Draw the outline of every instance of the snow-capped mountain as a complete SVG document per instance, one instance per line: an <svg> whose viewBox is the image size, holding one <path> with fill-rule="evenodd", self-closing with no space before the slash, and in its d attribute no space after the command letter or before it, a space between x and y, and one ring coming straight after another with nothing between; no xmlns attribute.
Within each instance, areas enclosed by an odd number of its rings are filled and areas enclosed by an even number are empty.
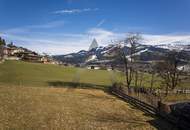
<svg viewBox="0 0 190 130"><path fill-rule="evenodd" d="M179 36L173 35L143 35L143 41L142 39L141 43L146 45L150 45L161 48L173 50L173 49L176 50L185 50L190 51L190 36L188 35L182 35L184 36L177 35Z"/></svg>
<svg viewBox="0 0 190 130"><path fill-rule="evenodd" d="M144 38L141 42L141 44L137 44L136 51L135 55L139 61L144 61L161 60L168 52L174 49L174 50L181 51L183 60L187 61L189 60L190 62L190 36L180 36L176 37L172 36L155 36L150 38L150 36L143 36ZM74 64L78 63L82 63L101 62L113 62L113 61L118 54L119 50L123 50L127 56L125 57L129 57L130 51L130 45L123 42L119 42L121 43L110 44L107 46L101 46L90 49L92 50L87 51L83 50L76 53L73 53L65 55L54 56L54 58L55 58L64 62L72 63Z"/></svg>

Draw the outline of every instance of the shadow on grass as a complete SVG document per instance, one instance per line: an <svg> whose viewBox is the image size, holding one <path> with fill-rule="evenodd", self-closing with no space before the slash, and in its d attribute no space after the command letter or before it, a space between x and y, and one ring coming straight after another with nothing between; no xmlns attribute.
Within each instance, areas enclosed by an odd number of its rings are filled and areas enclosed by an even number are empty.
<svg viewBox="0 0 190 130"><path fill-rule="evenodd" d="M48 81L48 85L51 86L55 87L59 87L62 88L60 87L67 88L74 88L89 89L97 89L102 90L107 92L109 91L109 87L111 86L101 85L93 84L89 83L85 83L71 82L57 81Z"/></svg>
<svg viewBox="0 0 190 130"><path fill-rule="evenodd" d="M144 116L152 117L154 119L147 121L150 125L154 126L157 130L178 130L176 126L165 119L159 116L158 116L155 114L149 112L144 109L141 109L143 108L138 106L140 105L135 105L137 104L131 102L128 100L126 100L122 98L115 95L112 95L119 99L124 101L125 102L129 103L131 108L133 109L137 109L141 111L142 111Z"/></svg>
<svg viewBox="0 0 190 130"><path fill-rule="evenodd" d="M174 126L164 119L161 118L156 116L156 115L151 114L146 111L145 111L139 107L133 104L132 104L128 101L124 100L120 97L118 97L110 92L110 86L102 85L93 84L89 83L80 83L74 82L56 81L47 81L48 85L52 87L63 88L69 88L74 89L72 88L89 89L97 89L102 90L107 93L114 96L115 97L131 104L131 108L134 109L139 109L144 112L144 116L151 116L153 119L154 120L146 121L150 124L156 128L156 129L160 130L164 129L173 130L177 130ZM106 118L105 120L117 121L135 123L137 125L143 125L143 123L137 120L133 122L134 121L127 121L122 118L121 119L117 117L117 118L113 115L105 116L101 117L99 121L103 121L105 117Z"/></svg>

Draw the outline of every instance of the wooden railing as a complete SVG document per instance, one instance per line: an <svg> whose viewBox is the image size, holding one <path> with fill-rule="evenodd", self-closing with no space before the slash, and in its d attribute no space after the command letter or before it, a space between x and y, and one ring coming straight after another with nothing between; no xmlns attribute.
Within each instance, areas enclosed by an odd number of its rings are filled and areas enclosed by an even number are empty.
<svg viewBox="0 0 190 130"><path fill-rule="evenodd" d="M189 124L187 119L184 120L182 116L177 117L170 113L166 110L164 109L171 107L166 104L162 103L157 96L151 93L147 93L149 92L145 89L140 91L133 90L135 89L130 90L130 92L126 89L120 86L118 87L115 86L110 88L111 93L133 105L137 107L137 108L149 113L150 114L156 115L163 118L172 123L173 123L174 126L178 127L183 130L190 128L190 122Z"/></svg>

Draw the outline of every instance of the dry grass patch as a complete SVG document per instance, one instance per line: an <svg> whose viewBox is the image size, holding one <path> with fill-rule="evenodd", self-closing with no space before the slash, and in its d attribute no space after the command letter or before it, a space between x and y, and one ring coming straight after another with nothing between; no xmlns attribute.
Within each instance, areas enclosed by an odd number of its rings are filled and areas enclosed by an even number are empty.
<svg viewBox="0 0 190 130"><path fill-rule="evenodd" d="M0 87L0 129L29 130L31 129L36 130L76 130L88 130L92 129L101 130L112 130L141 129L155 129L163 126L168 129L168 124L157 120L136 109L135 109L128 104L100 90L80 89L58 88L51 88L23 87Z"/></svg>

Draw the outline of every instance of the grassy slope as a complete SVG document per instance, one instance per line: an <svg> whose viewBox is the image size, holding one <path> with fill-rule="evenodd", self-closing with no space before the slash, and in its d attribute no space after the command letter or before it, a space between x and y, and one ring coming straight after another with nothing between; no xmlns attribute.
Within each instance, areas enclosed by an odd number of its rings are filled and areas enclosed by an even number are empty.
<svg viewBox="0 0 190 130"><path fill-rule="evenodd" d="M14 61L8 61L0 65L0 129L10 129L12 128L20 130L25 129L76 129L80 130L87 129L102 129L106 130L117 129L153 129L157 128L164 129L168 129L169 125L164 123L164 122L151 117L140 111L132 107L128 104L102 91L89 89L94 85L99 85L107 86L111 85L111 79L120 80L122 79L120 74L115 75L111 72L102 70L91 70L68 67L64 67L52 65L37 64ZM88 87L88 89L58 88L50 88L51 84L47 84L50 82L72 82L74 81L79 81ZM63 87L66 87L63 83ZM90 86L87 84L93 84Z"/></svg>
<svg viewBox="0 0 190 130"><path fill-rule="evenodd" d="M120 100L100 90L84 89L62 88L35 87L20 87L16 86L8 87L4 87L0 86L0 129L29 130L53 130L51 129L60 130L91 130L89 129L98 130L124 130L131 129L136 130L161 129L168 129L172 127L168 124L155 118L149 116L139 110L135 109L127 103Z"/></svg>
<svg viewBox="0 0 190 130"><path fill-rule="evenodd" d="M30 63L18 61L6 61L5 63L1 64L0 65L0 84L5 85L29 86L33 86L31 87L38 86L57 86L62 85L60 86L65 86L64 82L68 85L67 81L68 82L79 82L85 84L83 85L90 84L91 86L95 85L99 85L99 87L110 86L113 81L121 82L122 81L123 82L125 78L124 77L121 73L111 71L103 70L91 70L72 67L66 67L54 65L46 65L42 64ZM143 75L142 86L149 87L150 87L150 85L151 75L150 75L146 73ZM155 77L154 87L160 87L161 82L161 78ZM190 78L187 82L187 80L180 85L183 87L190 87Z"/></svg>
<svg viewBox="0 0 190 130"><path fill-rule="evenodd" d="M18 85L29 86L49 86L48 82L54 82L58 81L69 82L77 82L94 84L101 85L111 85L111 81L110 78L112 74L112 73L107 71L101 70L90 70L77 68L71 67L66 67L53 65L49 65L39 64L14 61L6 61L5 63L0 65L0 83L4 85L15 85L20 86Z"/></svg>

